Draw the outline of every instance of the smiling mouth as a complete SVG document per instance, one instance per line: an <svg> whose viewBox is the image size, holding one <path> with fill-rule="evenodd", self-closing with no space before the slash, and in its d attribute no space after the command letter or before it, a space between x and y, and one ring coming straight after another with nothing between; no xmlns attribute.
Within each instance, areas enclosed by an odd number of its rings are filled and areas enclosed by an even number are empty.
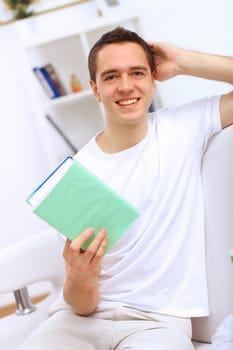
<svg viewBox="0 0 233 350"><path fill-rule="evenodd" d="M139 100L139 98L132 98L134 99L120 100L116 102L116 103L121 106L128 106L136 104Z"/></svg>

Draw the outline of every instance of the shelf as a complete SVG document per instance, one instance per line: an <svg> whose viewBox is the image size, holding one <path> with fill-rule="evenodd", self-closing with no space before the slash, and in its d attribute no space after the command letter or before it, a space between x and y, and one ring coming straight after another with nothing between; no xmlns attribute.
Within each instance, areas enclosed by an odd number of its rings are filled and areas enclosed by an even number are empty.
<svg viewBox="0 0 233 350"><path fill-rule="evenodd" d="M127 22L138 21L138 14L131 15L127 15L116 18L113 22L112 16L108 15L101 17L97 17L96 20L89 23L82 24L78 26L74 26L65 30L61 33L54 32L44 38L38 38L28 41L25 45L25 49L30 49L49 44L55 41L64 40L62 39L67 39L78 34L85 35L85 33L92 31L100 30L102 28L114 25L114 26L123 25L127 23Z"/></svg>
<svg viewBox="0 0 233 350"><path fill-rule="evenodd" d="M59 106L72 103L75 102L79 102L83 99L93 96L93 93L91 89L87 89L89 90L82 91L78 93L72 93L68 95L64 96L49 100L46 103L46 107Z"/></svg>

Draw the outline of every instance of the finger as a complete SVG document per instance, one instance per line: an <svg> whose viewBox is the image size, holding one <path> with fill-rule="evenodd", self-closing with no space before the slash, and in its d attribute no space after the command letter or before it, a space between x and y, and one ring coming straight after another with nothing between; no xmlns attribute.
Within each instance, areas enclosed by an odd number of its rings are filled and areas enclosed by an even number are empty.
<svg viewBox="0 0 233 350"><path fill-rule="evenodd" d="M64 247L63 254L63 258L66 260L68 257L70 246L72 242L71 240L67 239Z"/></svg>
<svg viewBox="0 0 233 350"><path fill-rule="evenodd" d="M82 232L77 238L73 240L70 246L71 251L80 253L82 247L87 240L89 240L94 233L94 229L92 228L88 228Z"/></svg>
<svg viewBox="0 0 233 350"><path fill-rule="evenodd" d="M153 42L147 42L148 45L153 52L153 46L154 48Z"/></svg>
<svg viewBox="0 0 233 350"><path fill-rule="evenodd" d="M108 240L107 235L102 241L97 250L95 255L93 257L91 261L92 264L100 263L99 262L103 257L105 253L106 247L107 249Z"/></svg>
<svg viewBox="0 0 233 350"><path fill-rule="evenodd" d="M156 55L154 56L155 58L156 67L161 64L165 63L166 62L166 58L165 58L162 56Z"/></svg>
<svg viewBox="0 0 233 350"><path fill-rule="evenodd" d="M85 253L89 260L90 261L92 261L98 250L103 241L105 240L107 231L106 230L105 228L102 228L98 233L95 238L91 243L88 248L87 248Z"/></svg>
<svg viewBox="0 0 233 350"><path fill-rule="evenodd" d="M89 228L85 230L75 239L74 239L70 245L69 249L68 256L67 260L71 266L76 266L81 263L86 265L87 263L88 265L88 261L85 257L85 253L83 253L82 245L89 239L92 238L90 237L94 234L94 230L93 228Z"/></svg>
<svg viewBox="0 0 233 350"><path fill-rule="evenodd" d="M161 44L154 42L150 42L151 41L147 42L147 43L153 52L155 53L158 52L156 53L161 53Z"/></svg>

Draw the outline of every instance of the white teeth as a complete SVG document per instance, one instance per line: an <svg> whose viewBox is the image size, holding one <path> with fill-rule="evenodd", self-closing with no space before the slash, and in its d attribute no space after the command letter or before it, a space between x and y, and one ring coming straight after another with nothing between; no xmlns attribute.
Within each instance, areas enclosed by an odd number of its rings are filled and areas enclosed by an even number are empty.
<svg viewBox="0 0 233 350"><path fill-rule="evenodd" d="M133 104L137 102L137 99L128 99L130 100L119 101L118 103L121 105L129 105Z"/></svg>

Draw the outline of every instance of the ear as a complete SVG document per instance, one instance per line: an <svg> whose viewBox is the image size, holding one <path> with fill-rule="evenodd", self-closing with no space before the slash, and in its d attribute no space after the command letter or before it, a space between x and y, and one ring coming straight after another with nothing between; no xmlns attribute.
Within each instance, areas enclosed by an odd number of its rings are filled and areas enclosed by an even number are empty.
<svg viewBox="0 0 233 350"><path fill-rule="evenodd" d="M98 89L96 83L92 80L90 80L89 83L95 97L97 101L98 102L102 102L100 96L98 92Z"/></svg>
<svg viewBox="0 0 233 350"><path fill-rule="evenodd" d="M157 72L156 69L155 69L152 74L153 81L154 80L156 80L156 76Z"/></svg>
<svg viewBox="0 0 233 350"><path fill-rule="evenodd" d="M153 77L152 75L152 90L154 94L156 91L156 82Z"/></svg>

